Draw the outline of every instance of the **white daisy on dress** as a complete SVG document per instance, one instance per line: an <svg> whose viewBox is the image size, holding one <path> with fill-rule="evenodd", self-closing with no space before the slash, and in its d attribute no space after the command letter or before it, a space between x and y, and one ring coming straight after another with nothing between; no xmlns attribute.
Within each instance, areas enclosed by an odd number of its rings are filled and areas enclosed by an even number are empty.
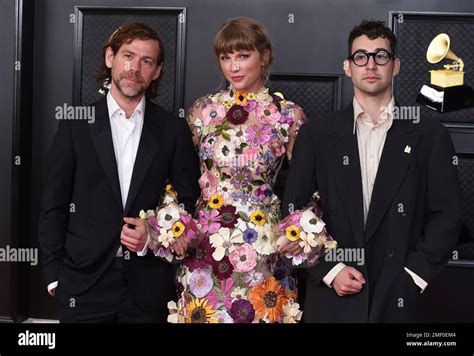
<svg viewBox="0 0 474 356"><path fill-rule="evenodd" d="M172 205L168 205L163 208L158 210L157 216L157 220L160 227L167 229L165 230L169 230L173 227L172 226L179 218L180 217L178 208Z"/></svg>
<svg viewBox="0 0 474 356"><path fill-rule="evenodd" d="M214 234L209 237L210 244L216 249L211 256L217 261L221 261L225 255L227 251L232 252L237 246L234 244L240 244L244 243L242 230L234 229L232 233L231 233L229 228L220 228L217 233Z"/></svg>
<svg viewBox="0 0 474 356"><path fill-rule="evenodd" d="M275 244L273 236L273 232L270 224L266 224L262 226L254 226L258 234L258 238L253 245L255 249L259 254L264 255L269 255L277 251Z"/></svg>
<svg viewBox="0 0 474 356"><path fill-rule="evenodd" d="M304 231L308 233L316 233L316 234L320 233L323 229L325 225L325 223L318 218L312 211L307 210L303 212L303 213L300 220L301 225Z"/></svg>

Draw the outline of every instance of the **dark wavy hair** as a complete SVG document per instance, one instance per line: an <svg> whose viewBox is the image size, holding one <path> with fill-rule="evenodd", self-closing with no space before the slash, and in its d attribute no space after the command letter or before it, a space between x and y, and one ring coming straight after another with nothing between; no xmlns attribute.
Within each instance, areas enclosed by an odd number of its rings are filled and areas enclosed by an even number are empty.
<svg viewBox="0 0 474 356"><path fill-rule="evenodd" d="M352 47L354 39L361 36L366 35L369 39L373 40L380 37L382 38L386 38L389 40L391 53L396 56L396 38L392 31L387 27L383 21L367 20L363 20L359 25L353 28L349 35L348 42L348 56L352 55Z"/></svg>
<svg viewBox="0 0 474 356"><path fill-rule="evenodd" d="M111 79L111 69L106 66L105 59L105 54L108 47L112 49L113 53L116 54L123 44L129 44L135 39L147 40L150 39L157 41L159 45L159 49L157 59L156 61L157 65L164 63L165 57L165 49L162 41L157 32L147 25L142 23L132 23L121 26L112 34L103 48L103 53L102 57L103 61L101 66L96 73L96 79L100 88L104 88L106 84L110 83ZM158 97L158 85L163 73L163 68L158 78L152 81L146 90L146 96L151 99Z"/></svg>

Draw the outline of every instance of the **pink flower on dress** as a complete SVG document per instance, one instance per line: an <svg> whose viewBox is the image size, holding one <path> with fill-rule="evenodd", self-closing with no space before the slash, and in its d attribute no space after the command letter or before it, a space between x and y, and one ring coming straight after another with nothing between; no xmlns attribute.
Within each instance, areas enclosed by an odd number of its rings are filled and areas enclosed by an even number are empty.
<svg viewBox="0 0 474 356"><path fill-rule="evenodd" d="M279 140L273 140L270 144L270 149L272 153L275 157L279 157L283 154L285 153L286 149L285 150L285 145Z"/></svg>
<svg viewBox="0 0 474 356"><path fill-rule="evenodd" d="M180 218L182 222L185 226L185 231L184 233L187 239L189 240L193 239L196 235L197 231L197 225L195 221L192 217L191 215L186 213L187 214L180 214Z"/></svg>
<svg viewBox="0 0 474 356"><path fill-rule="evenodd" d="M272 133L271 127L268 125L264 125L260 127L256 125L252 125L246 129L245 134L247 141L251 143L251 147L255 148L259 146L261 144L266 144L270 140Z"/></svg>
<svg viewBox="0 0 474 356"><path fill-rule="evenodd" d="M243 245L236 249L231 252L229 256L230 261L234 267L234 271L242 273L251 271L256 266L257 254L254 248L248 243L244 243Z"/></svg>
<svg viewBox="0 0 474 356"><path fill-rule="evenodd" d="M207 171L199 178L199 184L201 189L202 195L205 200L208 200L211 196L217 192L218 183L214 175Z"/></svg>
<svg viewBox="0 0 474 356"><path fill-rule="evenodd" d="M278 228L280 231L285 230L290 226L294 225L296 226L300 226L299 219L300 221L301 213L298 211L292 213L285 218L283 220L279 225Z"/></svg>
<svg viewBox="0 0 474 356"><path fill-rule="evenodd" d="M255 189L254 193L256 197L257 197L259 201L263 201L264 200L271 195L271 189L269 185L267 184L262 184Z"/></svg>
<svg viewBox="0 0 474 356"><path fill-rule="evenodd" d="M243 152L240 156L239 154L238 160L239 166L249 166L251 163L256 161L258 156L258 148L253 148L247 147Z"/></svg>
<svg viewBox="0 0 474 356"><path fill-rule="evenodd" d="M279 120L281 116L280 112L279 112L277 107L272 103L268 104L270 105L266 105L258 104L256 108L256 115L260 122L264 124L275 125Z"/></svg>
<svg viewBox="0 0 474 356"><path fill-rule="evenodd" d="M203 233L207 233L212 234L217 232L221 226L220 221L219 211L215 209L214 209L210 211L204 210L205 211L201 210L199 212L199 223L201 224Z"/></svg>
<svg viewBox="0 0 474 356"><path fill-rule="evenodd" d="M216 310L218 306L224 304L227 309L230 309L232 305L232 298L231 294L232 292L232 288L234 284L234 280L232 278L228 278L221 281L221 293L217 293L214 289L208 294L206 298L214 307Z"/></svg>
<svg viewBox="0 0 474 356"><path fill-rule="evenodd" d="M245 110L250 113L250 112L254 110L257 104L255 101L247 101L247 103L244 108L244 110Z"/></svg>
<svg viewBox="0 0 474 356"><path fill-rule="evenodd" d="M192 273L190 279L189 285L191 291L196 297L201 298L205 297L211 291L213 284L211 274L208 270L200 269L195 269Z"/></svg>
<svg viewBox="0 0 474 356"><path fill-rule="evenodd" d="M293 118L291 116L281 115L280 120L279 118L279 123L282 124L289 124L287 125L291 126L293 122Z"/></svg>
<svg viewBox="0 0 474 356"><path fill-rule="evenodd" d="M159 232L160 228L160 227L157 220L156 216L150 216L148 219L149 226L154 230L158 232Z"/></svg>
<svg viewBox="0 0 474 356"><path fill-rule="evenodd" d="M204 125L208 126L209 125L216 125L220 124L225 117L226 115L226 110L223 104L208 104L202 111L202 118Z"/></svg>

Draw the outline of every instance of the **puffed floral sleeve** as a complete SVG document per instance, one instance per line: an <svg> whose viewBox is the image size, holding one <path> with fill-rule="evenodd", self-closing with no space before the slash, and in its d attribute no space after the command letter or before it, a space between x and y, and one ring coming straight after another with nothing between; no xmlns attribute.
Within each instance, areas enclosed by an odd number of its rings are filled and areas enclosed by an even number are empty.
<svg viewBox="0 0 474 356"><path fill-rule="evenodd" d="M302 250L301 254L293 255L288 253L282 256L285 261L295 267L310 267L317 264L319 258L323 258L327 250L335 248L338 244L330 235L326 229L324 221L322 219L322 211L319 204L320 197L318 192L315 192L307 206L302 209L294 211L281 221L277 229L277 237L278 235L277 245L279 246L287 240L298 243Z"/></svg>
<svg viewBox="0 0 474 356"><path fill-rule="evenodd" d="M168 184L161 200L160 204L155 210L141 211L140 218L144 221L148 231L149 241L148 248L152 250L155 256L162 258L171 263L178 263L184 257L178 257L172 252L171 245L178 239L186 239L190 241L194 239L197 233L197 226L195 221L192 217L183 207L178 204L176 192L170 184Z"/></svg>

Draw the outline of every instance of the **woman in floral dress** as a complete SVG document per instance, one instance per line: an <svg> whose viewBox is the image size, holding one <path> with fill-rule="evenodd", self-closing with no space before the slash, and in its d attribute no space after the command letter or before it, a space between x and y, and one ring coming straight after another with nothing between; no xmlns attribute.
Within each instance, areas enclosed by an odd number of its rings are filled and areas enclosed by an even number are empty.
<svg viewBox="0 0 474 356"><path fill-rule="evenodd" d="M198 323L294 322L302 316L295 299L297 295L295 273L280 258L277 252L275 228L279 222L280 203L272 190L276 177L285 155L290 159L293 145L299 128L305 120L304 114L298 106L279 95L270 93L264 85L269 73L268 68L272 60L272 48L264 27L256 21L246 18L235 18L224 23L214 41L214 48L222 73L230 84L229 89L198 99L188 113L187 120L193 133L194 142L200 158L202 175L199 181L202 191L197 207L196 218L201 230L189 247L187 256L182 262L177 274L178 302L169 305L172 314L169 319L177 322Z"/></svg>

